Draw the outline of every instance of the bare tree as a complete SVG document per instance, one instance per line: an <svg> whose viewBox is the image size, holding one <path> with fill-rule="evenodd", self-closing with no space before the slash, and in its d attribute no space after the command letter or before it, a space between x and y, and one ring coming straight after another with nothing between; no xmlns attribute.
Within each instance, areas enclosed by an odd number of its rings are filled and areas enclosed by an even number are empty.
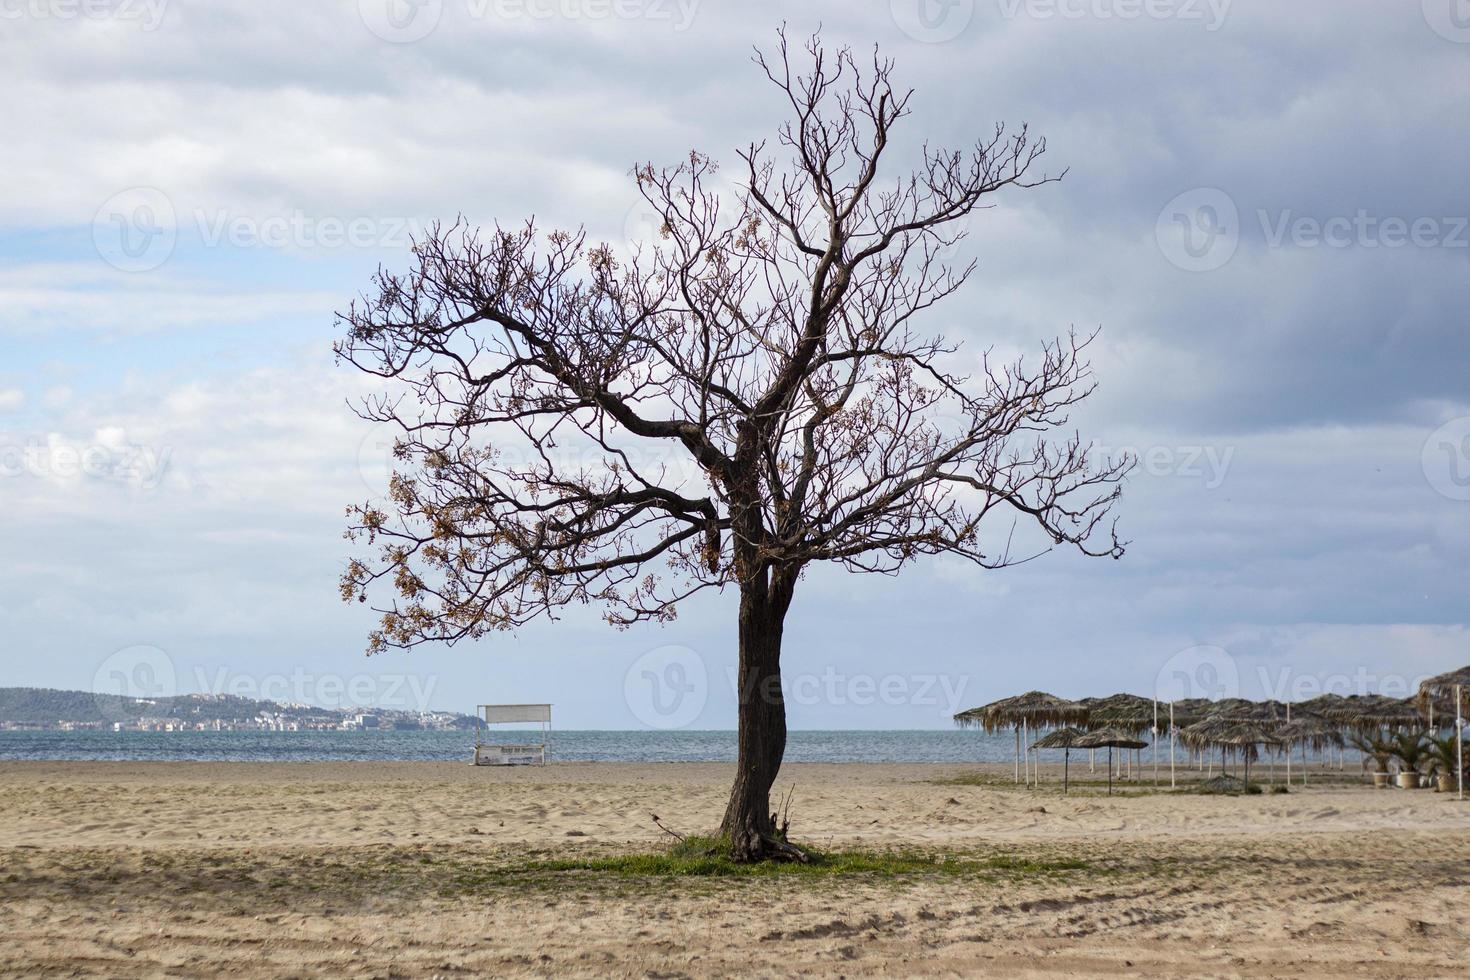
<svg viewBox="0 0 1470 980"><path fill-rule="evenodd" d="M1032 173L1045 142L999 128L966 152L924 151L917 171L895 181L879 171L895 128L908 113L911 93L893 88L890 62L808 42L797 70L783 33L775 57L754 60L790 105L773 154L763 142L745 148L734 194L717 186L715 162L696 152L673 168L635 167L637 189L662 219L659 242L622 258L578 232L539 233L533 221L480 234L462 223L433 229L415 248L412 272L377 275L374 291L345 312L337 356L392 383L358 409L361 416L400 426L388 505L352 507L349 537L370 543L370 559L351 561L343 579L343 598L363 600L379 580L391 579L393 597L370 641L371 651L477 638L577 604L597 604L614 625L671 620L680 601L705 588L738 589L738 771L721 827L738 859L803 858L775 824L768 797L787 742L779 666L784 622L803 571L812 562L837 562L853 571L894 573L920 555L955 554L987 569L1016 564L1058 543L1117 558L1124 549L1108 516L1129 461L1090 461L1078 435L1051 437L1093 388L1082 341L1073 336L1044 345L1035 363L981 364L973 379L954 370L956 345L916 332L916 317L960 288L975 266L953 269L943 259L990 194L1058 179ZM1014 551L1017 522L1044 532L1035 549Z"/></svg>

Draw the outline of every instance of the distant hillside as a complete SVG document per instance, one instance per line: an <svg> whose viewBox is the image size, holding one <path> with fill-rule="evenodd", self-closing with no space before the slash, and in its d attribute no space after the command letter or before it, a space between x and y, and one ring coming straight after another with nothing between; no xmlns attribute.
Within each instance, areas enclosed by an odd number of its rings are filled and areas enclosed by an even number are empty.
<svg viewBox="0 0 1470 980"><path fill-rule="evenodd" d="M106 724L135 722L143 718L184 722L238 724L253 720L265 714L300 723L330 724L360 712L372 713L402 725L421 716L414 712L376 710L371 708L334 710L226 695L187 695L147 700L84 692L33 688L0 688L0 724L55 726L61 723ZM457 727L468 727L474 724L473 717L446 713L434 713Z"/></svg>

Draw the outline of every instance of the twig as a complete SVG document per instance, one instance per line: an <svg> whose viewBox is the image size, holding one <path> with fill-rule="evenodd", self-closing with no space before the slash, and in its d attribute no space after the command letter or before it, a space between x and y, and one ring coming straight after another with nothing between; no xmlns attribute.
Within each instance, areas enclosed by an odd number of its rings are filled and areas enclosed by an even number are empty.
<svg viewBox="0 0 1470 980"><path fill-rule="evenodd" d="M789 812L795 788L794 782L790 787L782 805L779 823L778 824L780 836L784 839L788 836L789 822Z"/></svg>
<svg viewBox="0 0 1470 980"><path fill-rule="evenodd" d="M650 813L653 822L659 829L682 842L687 840L686 836L675 831L664 825L660 820L659 815Z"/></svg>

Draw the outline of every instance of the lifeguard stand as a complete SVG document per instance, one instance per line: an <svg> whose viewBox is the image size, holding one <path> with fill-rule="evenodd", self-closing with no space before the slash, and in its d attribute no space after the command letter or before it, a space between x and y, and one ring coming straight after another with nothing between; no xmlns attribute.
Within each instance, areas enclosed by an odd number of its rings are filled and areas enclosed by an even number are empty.
<svg viewBox="0 0 1470 980"><path fill-rule="evenodd" d="M514 705L479 705L476 710L485 725L476 727L474 765L545 765L550 736L551 704L518 704ZM538 743L500 743L486 741L487 729L490 725L522 723L540 724L542 741Z"/></svg>

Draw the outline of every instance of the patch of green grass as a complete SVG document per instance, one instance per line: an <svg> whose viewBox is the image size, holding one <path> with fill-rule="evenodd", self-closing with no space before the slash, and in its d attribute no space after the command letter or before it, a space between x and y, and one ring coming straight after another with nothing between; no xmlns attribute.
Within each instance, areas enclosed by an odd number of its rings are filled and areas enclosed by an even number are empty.
<svg viewBox="0 0 1470 980"><path fill-rule="evenodd" d="M731 859L727 842L717 838L690 837L662 851L615 855L558 857L492 866L460 866L449 873L458 886L557 879L577 882L599 877L622 879L695 878L746 878L856 876L871 879L900 879L913 876L938 875L990 877L1051 877L1066 873L1098 870L1087 862L1071 857L1039 857L951 855L914 850L854 850L824 851L804 848L811 861L744 863Z"/></svg>

